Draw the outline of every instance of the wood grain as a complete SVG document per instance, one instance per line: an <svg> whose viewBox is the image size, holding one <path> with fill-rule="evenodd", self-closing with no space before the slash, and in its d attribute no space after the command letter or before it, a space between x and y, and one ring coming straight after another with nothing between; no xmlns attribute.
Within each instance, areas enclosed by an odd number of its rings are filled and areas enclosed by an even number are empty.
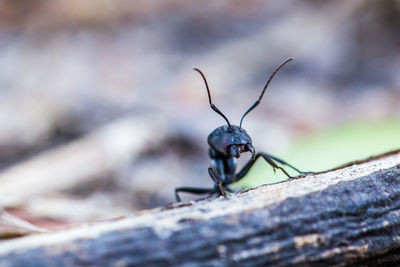
<svg viewBox="0 0 400 267"><path fill-rule="evenodd" d="M91 223L53 232L34 234L0 243L0 266L134 266L153 265L260 266L271 265L275 266L310 265L320 266L360 264L364 265L395 264L400 261L400 153L396 152L364 162L329 172L313 175L277 184L262 186L256 189L230 195L226 198L186 203L174 203L157 209L141 212L131 216L103 222Z"/></svg>

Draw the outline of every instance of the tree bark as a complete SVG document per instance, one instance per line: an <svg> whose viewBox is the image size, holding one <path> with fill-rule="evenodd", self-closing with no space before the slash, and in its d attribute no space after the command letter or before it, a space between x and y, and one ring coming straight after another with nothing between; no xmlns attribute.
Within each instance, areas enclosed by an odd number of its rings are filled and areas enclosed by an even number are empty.
<svg viewBox="0 0 400 267"><path fill-rule="evenodd" d="M324 173L309 175L278 184L268 185L223 197L217 199L186 203L174 203L161 208L142 212L128 217L78 226L53 232L42 233L0 242L0 266L126 266L167 265L192 266L196 265L217 266L235 265L242 266L279 266L302 265L324 266L329 265L365 265L398 264L400 258L400 152L396 151L382 156Z"/></svg>

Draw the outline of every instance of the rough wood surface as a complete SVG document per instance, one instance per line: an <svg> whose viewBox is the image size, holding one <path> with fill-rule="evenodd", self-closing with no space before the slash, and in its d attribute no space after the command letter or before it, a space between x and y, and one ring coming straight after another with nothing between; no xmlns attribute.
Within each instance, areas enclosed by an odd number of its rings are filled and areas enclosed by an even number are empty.
<svg viewBox="0 0 400 267"><path fill-rule="evenodd" d="M111 266L176 265L182 266L199 265L213 266L238 265L242 266L267 265L279 266L296 265L339 265L362 264L374 265L383 264L392 264L400 262L400 153L396 152L355 165L278 184L262 186L256 189L231 195L226 198L179 204L171 204L165 207L143 212L124 218L78 226L54 232L42 233L0 242L0 266Z"/></svg>

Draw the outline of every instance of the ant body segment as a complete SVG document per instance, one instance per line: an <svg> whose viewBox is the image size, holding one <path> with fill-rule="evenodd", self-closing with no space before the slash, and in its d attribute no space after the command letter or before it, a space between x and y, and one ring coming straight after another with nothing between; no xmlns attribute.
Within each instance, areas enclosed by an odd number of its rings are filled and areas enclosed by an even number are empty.
<svg viewBox="0 0 400 267"><path fill-rule="evenodd" d="M303 173L296 168L284 161L271 155L261 152L256 153L255 149L252 144L252 139L242 127L243 120L246 115L258 106L268 86L275 75L284 65L293 60L293 58L289 58L279 65L271 75L263 89L261 94L256 102L245 112L240 121L239 126L231 125L226 116L212 103L211 96L208 84L204 74L198 68L193 68L202 76L207 90L210 107L217 113L224 118L227 124L219 127L209 134L207 141L210 147L209 154L211 161L211 167L208 168L208 172L211 178L214 182L214 188L208 188L180 187L175 188L175 196L177 201L181 201L178 193L183 192L195 194L207 194L211 196L215 194L225 196L227 192L233 192L229 187L229 185L243 178L247 173L259 157L263 157L273 168L274 172L278 169L282 171L288 178L293 178L281 167L277 163L290 167L298 173ZM253 155L240 171L236 173L236 160L243 152L249 152Z"/></svg>

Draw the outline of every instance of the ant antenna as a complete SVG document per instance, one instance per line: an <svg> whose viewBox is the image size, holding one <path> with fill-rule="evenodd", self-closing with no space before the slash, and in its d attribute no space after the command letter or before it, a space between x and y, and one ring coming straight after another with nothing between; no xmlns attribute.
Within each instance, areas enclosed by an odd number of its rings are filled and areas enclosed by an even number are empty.
<svg viewBox="0 0 400 267"><path fill-rule="evenodd" d="M212 103L211 96L207 81L204 74L197 68L194 68L193 70L198 72L202 77L205 83L208 95L210 107L217 113L223 117L226 121L230 129L231 129L231 125L229 121L225 115Z"/></svg>
<svg viewBox="0 0 400 267"><path fill-rule="evenodd" d="M289 58L283 62L277 67L268 80L260 96L256 102L245 112L240 121L240 126L239 126L241 129L242 122L245 116L255 108L258 106L265 92L271 81L275 75L284 65L293 60L295 59L293 58Z"/></svg>

